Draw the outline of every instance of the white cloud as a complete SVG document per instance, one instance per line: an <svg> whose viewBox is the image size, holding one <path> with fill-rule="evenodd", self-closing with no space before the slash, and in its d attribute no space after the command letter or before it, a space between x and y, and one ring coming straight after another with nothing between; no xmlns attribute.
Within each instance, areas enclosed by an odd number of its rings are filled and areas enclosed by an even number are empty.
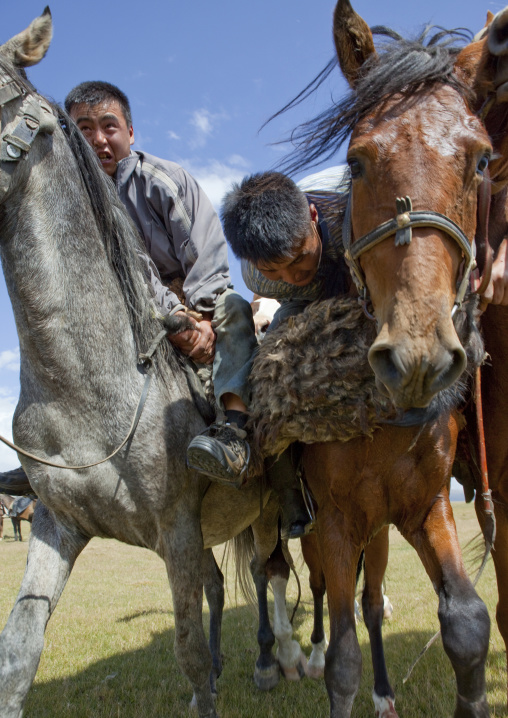
<svg viewBox="0 0 508 718"><path fill-rule="evenodd" d="M218 210L222 201L223 196L230 188L233 182L237 182L241 180L245 174L245 169L248 165L247 161L239 155L233 155L235 162L221 162L217 160L213 160L205 165L200 165L190 160L182 159L179 162L199 183L211 201L215 209Z"/></svg>
<svg viewBox="0 0 508 718"><path fill-rule="evenodd" d="M0 396L0 434L7 439L12 441L12 419L18 398L11 395ZM19 459L15 452L2 442L0 442L0 471L5 471L19 466Z"/></svg>
<svg viewBox="0 0 508 718"><path fill-rule="evenodd" d="M19 346L14 350L5 350L0 353L0 369L5 369L11 371L19 372L20 368L20 357Z"/></svg>
<svg viewBox="0 0 508 718"><path fill-rule="evenodd" d="M170 129L167 133L168 138L174 140L180 140L180 136L173 131L171 130Z"/></svg>
<svg viewBox="0 0 508 718"><path fill-rule="evenodd" d="M189 141L189 146L193 148L203 147L206 143L208 137L212 134L215 127L221 120L228 119L228 116L224 113L212 113L208 110L202 108L194 111L191 116L190 123L195 131L194 135Z"/></svg>

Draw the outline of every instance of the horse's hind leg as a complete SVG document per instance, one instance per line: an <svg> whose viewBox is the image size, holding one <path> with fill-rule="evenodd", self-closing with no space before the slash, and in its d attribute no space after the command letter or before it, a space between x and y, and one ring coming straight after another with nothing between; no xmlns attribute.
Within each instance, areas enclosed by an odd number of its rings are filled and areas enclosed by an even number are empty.
<svg viewBox="0 0 508 718"><path fill-rule="evenodd" d="M280 535L276 547L272 553L266 565L266 572L272 586L274 597L274 626L273 631L278 644L276 656L285 679L295 681L300 680L305 674L307 660L298 642L293 639L293 627L288 618L286 603L286 593L290 570L283 551Z"/></svg>
<svg viewBox="0 0 508 718"><path fill-rule="evenodd" d="M271 499L263 511L263 515L254 522L252 526L255 546L255 554L250 565L252 578L255 586L258 604L258 629L257 638L260 652L255 664L254 680L257 687L262 690L270 690L278 684L280 677L279 665L272 652L275 641L275 636L271 627L268 609L268 580L267 565L270 555L277 545L278 537L278 502Z"/></svg>
<svg viewBox="0 0 508 718"><path fill-rule="evenodd" d="M221 648L221 631L224 602L224 577L215 560L212 550L209 549L204 552L203 571L204 589L210 613L209 638L209 646L212 657L212 670L210 676L210 682L212 693L216 695L217 691L216 682L222 671Z"/></svg>
<svg viewBox="0 0 508 718"><path fill-rule="evenodd" d="M312 533L301 538L301 543L303 556L309 571L309 583L313 595L314 611L314 622L311 637L312 651L305 670L306 675L314 679L319 679L324 676L325 654L327 643L324 629L323 612L324 606L325 582L316 534Z"/></svg>
<svg viewBox="0 0 508 718"><path fill-rule="evenodd" d="M489 642L490 622L486 606L477 594L467 575L463 564L452 512L447 492L443 491L436 499L429 512L421 529L407 537L418 553L439 597L439 607L438 611L444 648L454 668L457 684L457 698L454 718L486 718L489 714L485 691L485 663Z"/></svg>
<svg viewBox="0 0 508 718"><path fill-rule="evenodd" d="M365 548L365 565L364 570L365 584L362 596L362 609L364 618L369 634L374 676L374 688L373 697L377 717L382 718L398 718L394 706L394 693L389 682L385 661L382 636L382 625L384 613L384 598L382 588L382 584L388 560L389 536L389 526L382 528Z"/></svg>
<svg viewBox="0 0 508 718"><path fill-rule="evenodd" d="M44 642L44 631L68 578L76 558L89 540L76 531L72 532L57 523L54 515L39 501L34 518L29 544L26 570L16 602L0 638L0 715L4 718L21 718L24 701L36 674Z"/></svg>

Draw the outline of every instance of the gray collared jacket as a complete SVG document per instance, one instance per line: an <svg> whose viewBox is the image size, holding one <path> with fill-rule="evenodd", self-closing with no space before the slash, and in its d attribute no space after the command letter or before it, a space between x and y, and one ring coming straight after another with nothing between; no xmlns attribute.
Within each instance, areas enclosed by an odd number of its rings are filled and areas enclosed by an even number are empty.
<svg viewBox="0 0 508 718"><path fill-rule="evenodd" d="M209 199L193 177L177 164L139 151L131 151L130 155L119 162L115 177L118 193L143 238L146 248L156 267L165 286L180 276L184 281L183 288L186 306L197 311L213 311L218 296L231 286L226 243L218 217ZM164 313L177 311L183 307L176 295L158 282L156 274L149 266L148 271L158 301Z"/></svg>

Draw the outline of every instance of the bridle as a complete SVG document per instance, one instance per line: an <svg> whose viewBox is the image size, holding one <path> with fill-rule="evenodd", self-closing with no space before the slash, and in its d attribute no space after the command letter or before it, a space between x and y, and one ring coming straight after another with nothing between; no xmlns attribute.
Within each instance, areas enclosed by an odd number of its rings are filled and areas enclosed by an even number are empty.
<svg viewBox="0 0 508 718"><path fill-rule="evenodd" d="M396 216L380 225L357 240L352 241L352 218L353 192L351 187L344 217L342 236L345 259L349 267L351 275L360 296L360 300L365 309L368 302L366 280L359 261L360 256L394 234L396 247L412 243L412 227L434 227L444 232L458 244L465 261L465 265L461 280L457 290L452 310L452 317L462 303L468 287L471 272L476 266L475 254L476 250L474 238L471 242L457 224L441 213L430 211L413 211L410 197L396 198Z"/></svg>
<svg viewBox="0 0 508 718"><path fill-rule="evenodd" d="M49 103L42 97L35 93L29 93L15 80L7 75L0 72L0 112L3 106L20 97L24 98L18 111L12 121L7 124L0 134L0 163L5 163L0 174L0 201L5 196L9 188L15 164L27 156L39 132L52 135L57 125L57 120Z"/></svg>
<svg viewBox="0 0 508 718"><path fill-rule="evenodd" d="M8 192L15 164L27 156L39 132L53 134L58 122L49 103L41 96L36 93L28 92L14 79L0 71L0 114L3 106L20 97L25 97L15 116L0 133L0 202ZM73 466L55 463L26 451L1 435L0 440L18 453L42 464L58 468L75 470L90 468L110 460L126 445L132 440L141 416L148 394L153 374L153 357L159 344L165 339L167 332L164 328L156 337L146 354L140 354L138 360L140 369L145 375L143 387L128 433L114 451L106 457L90 464Z"/></svg>

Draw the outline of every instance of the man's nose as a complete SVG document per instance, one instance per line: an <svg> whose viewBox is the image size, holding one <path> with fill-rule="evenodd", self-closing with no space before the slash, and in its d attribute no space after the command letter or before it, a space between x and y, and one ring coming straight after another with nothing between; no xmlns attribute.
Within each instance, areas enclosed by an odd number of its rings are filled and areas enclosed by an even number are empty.
<svg viewBox="0 0 508 718"><path fill-rule="evenodd" d="M106 139L104 133L99 129L94 132L92 139L92 144L99 147L104 145L106 143Z"/></svg>

